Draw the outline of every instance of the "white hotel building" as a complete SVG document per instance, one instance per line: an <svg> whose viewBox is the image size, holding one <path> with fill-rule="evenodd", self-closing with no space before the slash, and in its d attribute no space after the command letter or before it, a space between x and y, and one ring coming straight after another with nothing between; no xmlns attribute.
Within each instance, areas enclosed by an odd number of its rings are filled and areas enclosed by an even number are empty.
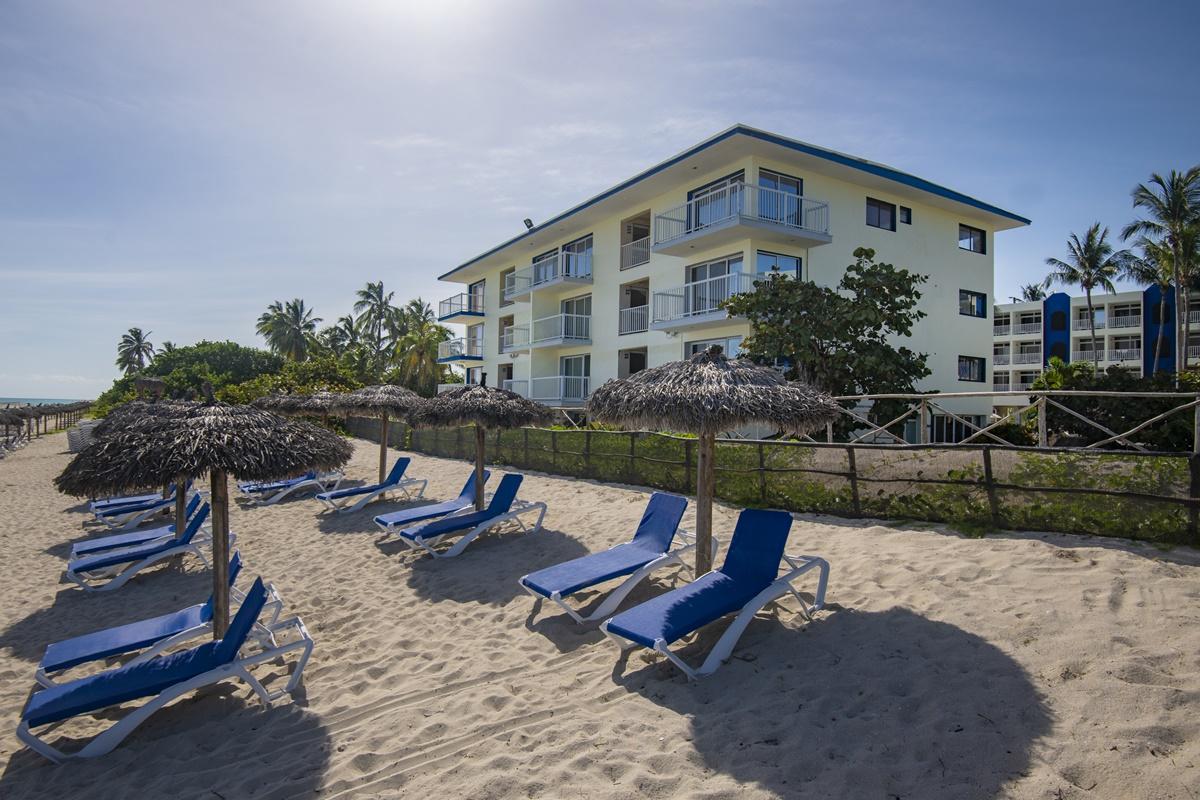
<svg viewBox="0 0 1200 800"><path fill-rule="evenodd" d="M466 326L462 336L444 344L438 360L466 368L466 381L500 385L555 407L579 407L599 383L689 355L715 342L734 355L750 330L746 320L729 317L719 306L732 294L754 290L757 275L775 269L829 286L838 283L857 246L874 247L877 259L928 276L919 305L927 314L904 344L927 355L932 374L920 388L946 392L991 390L994 233L1028 224L1027 219L971 197L886 166L738 124L449 270L440 279L462 285L463 291L439 303L439 320ZM953 411L983 417L991 411L991 399L961 400Z"/></svg>

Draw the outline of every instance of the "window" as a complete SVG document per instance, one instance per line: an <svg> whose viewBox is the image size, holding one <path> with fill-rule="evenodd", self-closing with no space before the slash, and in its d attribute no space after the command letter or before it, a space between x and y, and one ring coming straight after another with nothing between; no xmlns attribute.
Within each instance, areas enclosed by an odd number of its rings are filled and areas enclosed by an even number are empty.
<svg viewBox="0 0 1200 800"><path fill-rule="evenodd" d="M760 168L758 184L760 188L758 218L795 226L801 225L801 211L803 191L803 183L802 179Z"/></svg>
<svg viewBox="0 0 1200 800"><path fill-rule="evenodd" d="M959 248L981 254L986 254L986 231L963 224L959 224Z"/></svg>
<svg viewBox="0 0 1200 800"><path fill-rule="evenodd" d="M583 278L592 276L593 235L588 235L562 246L562 273L566 276Z"/></svg>
<svg viewBox="0 0 1200 800"><path fill-rule="evenodd" d="M896 231L896 205L867 197L866 202L866 225L892 231Z"/></svg>
<svg viewBox="0 0 1200 800"><path fill-rule="evenodd" d="M904 224L911 224L912 216L911 208L903 206L899 206L899 221Z"/></svg>
<svg viewBox="0 0 1200 800"><path fill-rule="evenodd" d="M1058 310L1051 313L1050 322L1050 327L1052 331L1066 331L1066 320L1067 316L1065 312Z"/></svg>
<svg viewBox="0 0 1200 800"><path fill-rule="evenodd" d="M477 385L480 383L483 367L471 367L466 369L465 384L470 385Z"/></svg>
<svg viewBox="0 0 1200 800"><path fill-rule="evenodd" d="M547 282L559 276L558 251L555 249L533 257L532 261L533 283L535 285Z"/></svg>
<svg viewBox="0 0 1200 800"><path fill-rule="evenodd" d="M505 299L505 288L507 284L509 275L515 273L515 266L504 270L500 273L499 280L499 305L502 307L513 304L513 301Z"/></svg>
<svg viewBox="0 0 1200 800"><path fill-rule="evenodd" d="M701 264L686 267L686 284L684 288L684 314L689 315L704 314L720 311L722 304L732 296L743 290L741 278L733 276L741 273L743 265L742 257L739 255Z"/></svg>
<svg viewBox="0 0 1200 800"><path fill-rule="evenodd" d="M757 251L756 272L761 275L776 272L787 275L797 279L801 278L802 261L800 257L762 251Z"/></svg>
<svg viewBox="0 0 1200 800"><path fill-rule="evenodd" d="M684 352L685 357L689 357L705 350L712 345L721 346L726 356L737 357L741 352L742 336L732 337L686 342Z"/></svg>
<svg viewBox="0 0 1200 800"><path fill-rule="evenodd" d="M934 443L957 443L962 441L985 426L986 422L984 415L959 414L960 420L943 414L933 414L931 418L931 430L930 441Z"/></svg>
<svg viewBox="0 0 1200 800"><path fill-rule="evenodd" d="M485 299L486 281L483 280L470 284L468 289L469 299L469 307L467 311L483 313L485 305Z"/></svg>
<svg viewBox="0 0 1200 800"><path fill-rule="evenodd" d="M961 355L958 358L958 377L960 381L984 382L985 378L986 363L986 359L982 357L965 356Z"/></svg>
<svg viewBox="0 0 1200 800"><path fill-rule="evenodd" d="M693 231L728 218L742 211L742 191L744 187L744 171L739 171L731 175L688 191L687 231Z"/></svg>
<svg viewBox="0 0 1200 800"><path fill-rule="evenodd" d="M959 311L960 315L982 318L986 318L987 314L987 294L960 289L959 294Z"/></svg>

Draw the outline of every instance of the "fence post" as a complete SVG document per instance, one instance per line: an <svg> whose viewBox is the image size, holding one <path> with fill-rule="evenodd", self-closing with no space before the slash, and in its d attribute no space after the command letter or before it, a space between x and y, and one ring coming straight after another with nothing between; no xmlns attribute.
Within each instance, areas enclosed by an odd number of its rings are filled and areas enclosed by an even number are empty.
<svg viewBox="0 0 1200 800"><path fill-rule="evenodd" d="M757 445L759 479L760 489L760 500L766 506L767 498L766 473L765 465L764 446L760 440Z"/></svg>
<svg viewBox="0 0 1200 800"><path fill-rule="evenodd" d="M1188 509L1189 514L1188 531L1190 543L1193 547L1200 544L1200 505L1195 504L1200 500L1200 455L1194 455L1189 458L1189 471L1190 475L1189 488L1189 496L1193 502Z"/></svg>
<svg viewBox="0 0 1200 800"><path fill-rule="evenodd" d="M919 432L919 436L918 440L920 444L929 444L929 433L930 421L928 417L928 403L926 399L921 399L918 418Z"/></svg>
<svg viewBox="0 0 1200 800"><path fill-rule="evenodd" d="M1038 442L1038 447L1045 448L1048 446L1047 423L1047 407L1046 398L1044 395L1039 398L1037 406Z"/></svg>
<svg viewBox="0 0 1200 800"><path fill-rule="evenodd" d="M692 473L693 475L692 445L693 439L684 439L684 466L685 470L684 489L684 493L688 494L692 493Z"/></svg>
<svg viewBox="0 0 1200 800"><path fill-rule="evenodd" d="M493 460L494 458L494 463L502 463L502 460L500 456L501 450L501 429L497 428L495 432L496 433Z"/></svg>
<svg viewBox="0 0 1200 800"><path fill-rule="evenodd" d="M637 483L635 473L635 468L636 440L637 434L634 430L629 433L628 483Z"/></svg>
<svg viewBox="0 0 1200 800"><path fill-rule="evenodd" d="M852 445L846 447L849 478L854 513L857 517L862 515L861 501L860 496L857 477L856 450Z"/></svg>
<svg viewBox="0 0 1200 800"><path fill-rule="evenodd" d="M833 423L829 421L826 425L826 443L833 444Z"/></svg>
<svg viewBox="0 0 1200 800"><path fill-rule="evenodd" d="M557 471L557 458L558 454L557 445L557 431L552 429L551 432L551 449L552 471Z"/></svg>
<svg viewBox="0 0 1200 800"><path fill-rule="evenodd" d="M1194 426L1193 435L1193 454L1200 454L1200 395L1197 395L1198 404L1193 409L1194 413L1193 426Z"/></svg>
<svg viewBox="0 0 1200 800"><path fill-rule="evenodd" d="M985 488L988 500L992 527L998 529L1002 527L1001 515L995 488L991 455L992 447L984 445L981 449L983 464Z"/></svg>
<svg viewBox="0 0 1200 800"><path fill-rule="evenodd" d="M584 448L583 449L584 456L583 473L586 476L591 477L592 473L590 459L590 446L591 430L585 430Z"/></svg>
<svg viewBox="0 0 1200 800"><path fill-rule="evenodd" d="M464 458L463 451L463 430L461 426L456 429L456 457L461 459Z"/></svg>
<svg viewBox="0 0 1200 800"><path fill-rule="evenodd" d="M529 427L523 427L523 440L524 462L523 467L528 469L530 465L529 458Z"/></svg>

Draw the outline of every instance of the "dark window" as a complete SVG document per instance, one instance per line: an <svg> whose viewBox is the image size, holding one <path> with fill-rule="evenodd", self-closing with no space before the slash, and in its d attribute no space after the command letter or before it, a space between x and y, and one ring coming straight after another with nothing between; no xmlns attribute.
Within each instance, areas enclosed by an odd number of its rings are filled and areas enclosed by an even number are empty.
<svg viewBox="0 0 1200 800"><path fill-rule="evenodd" d="M986 425L983 415L960 415L962 419L958 420L946 415L936 414L931 417L931 432L930 441L936 443L959 443Z"/></svg>
<svg viewBox="0 0 1200 800"><path fill-rule="evenodd" d="M986 254L986 234L983 230L966 225L960 223L959 228L959 248L981 254Z"/></svg>
<svg viewBox="0 0 1200 800"><path fill-rule="evenodd" d="M896 206L891 204L868 197L866 201L866 224L869 226L896 231Z"/></svg>
<svg viewBox="0 0 1200 800"><path fill-rule="evenodd" d="M987 298L986 294L960 289L959 294L959 314L973 317L986 318L987 314Z"/></svg>
<svg viewBox="0 0 1200 800"><path fill-rule="evenodd" d="M778 272L799 279L801 275L802 262L800 257L762 251L757 251L756 273L761 274L769 274L773 272Z"/></svg>
<svg viewBox="0 0 1200 800"><path fill-rule="evenodd" d="M1062 342L1053 342L1049 349L1049 357L1056 357L1066 361L1068 357L1066 344Z"/></svg>
<svg viewBox="0 0 1200 800"><path fill-rule="evenodd" d="M469 285L468 293L469 297L469 305L468 312L483 313L485 305L485 301L486 281L482 280Z"/></svg>
<svg viewBox="0 0 1200 800"><path fill-rule="evenodd" d="M499 305L502 307L512 305L513 301L505 299L505 290L507 283L507 276L515 272L515 267L503 270L500 274L499 279Z"/></svg>
<svg viewBox="0 0 1200 800"><path fill-rule="evenodd" d="M1050 327L1052 331L1065 331L1067 328L1067 314L1061 310L1052 312L1050 319Z"/></svg>
<svg viewBox="0 0 1200 800"><path fill-rule="evenodd" d="M899 206L899 221L904 224L911 224L912 220L912 215L911 208L903 206Z"/></svg>
<svg viewBox="0 0 1200 800"><path fill-rule="evenodd" d="M986 359L982 357L976 357L959 355L958 360L958 377L960 381L985 382Z"/></svg>

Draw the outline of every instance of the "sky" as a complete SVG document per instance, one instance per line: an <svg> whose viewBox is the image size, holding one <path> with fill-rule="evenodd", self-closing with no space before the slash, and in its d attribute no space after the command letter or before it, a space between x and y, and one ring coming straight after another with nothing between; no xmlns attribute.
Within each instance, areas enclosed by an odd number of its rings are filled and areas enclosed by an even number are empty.
<svg viewBox="0 0 1200 800"><path fill-rule="evenodd" d="M703 2L503 2L484 0L193 3L0 0L0 396L93 398L116 378L115 343L131 325L150 331L153 344L223 338L258 346L254 321L271 301L302 297L328 324L351 310L355 289L380 278L401 302L417 295L432 304L459 291L436 276L522 230L522 218L540 221L737 122L895 166L1033 219L1033 225L997 236L995 288L1000 301L1045 274L1044 258L1062 255L1067 234L1099 221L1116 231L1133 218L1129 191L1151 174L1200 163L1200 87L1193 58L1200 3L1056 2Z"/></svg>

